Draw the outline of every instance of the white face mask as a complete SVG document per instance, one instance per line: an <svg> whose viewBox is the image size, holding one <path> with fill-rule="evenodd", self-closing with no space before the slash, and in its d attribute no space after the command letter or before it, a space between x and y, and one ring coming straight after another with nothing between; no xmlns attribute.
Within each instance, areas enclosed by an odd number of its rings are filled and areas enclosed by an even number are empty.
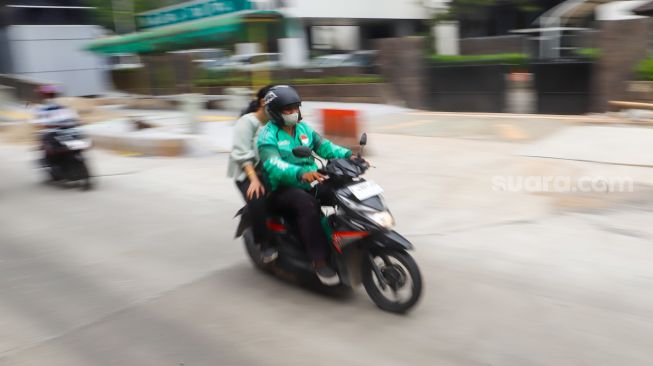
<svg viewBox="0 0 653 366"><path fill-rule="evenodd" d="M288 114L284 114L282 115L285 125L286 126L290 127L295 125L298 123L299 119L299 114L298 112L296 113Z"/></svg>

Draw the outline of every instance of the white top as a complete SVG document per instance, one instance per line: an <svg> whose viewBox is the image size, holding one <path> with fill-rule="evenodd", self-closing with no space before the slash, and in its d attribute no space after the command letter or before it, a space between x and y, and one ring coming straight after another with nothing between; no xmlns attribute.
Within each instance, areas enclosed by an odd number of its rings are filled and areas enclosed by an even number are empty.
<svg viewBox="0 0 653 366"><path fill-rule="evenodd" d="M234 178L238 181L242 181L247 177L243 169L246 164L251 164L255 167L259 160L258 151L256 144L259 130L262 125L254 113L249 113L241 117L236 123L234 128L233 145L229 158L228 170L227 174L229 178Z"/></svg>
<svg viewBox="0 0 653 366"><path fill-rule="evenodd" d="M63 127L76 126L78 122L79 118L78 114L73 110L54 103L39 106L36 110L36 119L32 121L33 123L47 127Z"/></svg>

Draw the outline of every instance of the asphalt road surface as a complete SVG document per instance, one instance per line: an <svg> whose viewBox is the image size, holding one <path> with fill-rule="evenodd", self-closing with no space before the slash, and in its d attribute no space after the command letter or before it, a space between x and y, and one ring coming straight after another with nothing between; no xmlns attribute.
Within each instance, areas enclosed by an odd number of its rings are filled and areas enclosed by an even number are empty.
<svg viewBox="0 0 653 366"><path fill-rule="evenodd" d="M232 182L225 178L226 154L187 158L126 157L94 150L89 155L93 170L99 176L96 189L89 192L43 185L33 163L35 156L26 145L0 144L0 365L71 366L350 365L650 365L653 354L653 198L652 175L647 169L518 157L519 144L499 142L371 134L369 158L376 167L368 175L382 185L401 232L414 243L425 286L422 299L413 312L401 317L378 310L361 288L348 295L312 291L255 271L233 234L236 223L232 218L242 202ZM539 194L495 191L491 177L518 174L578 175L605 174L634 176L636 192L619 194Z"/></svg>

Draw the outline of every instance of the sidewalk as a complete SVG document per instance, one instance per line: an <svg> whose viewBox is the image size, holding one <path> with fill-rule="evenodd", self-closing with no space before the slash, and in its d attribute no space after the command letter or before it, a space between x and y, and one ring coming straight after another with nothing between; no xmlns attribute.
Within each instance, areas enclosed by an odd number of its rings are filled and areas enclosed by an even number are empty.
<svg viewBox="0 0 653 366"><path fill-rule="evenodd" d="M304 120L319 132L323 131L321 109L345 109L358 111L359 133L366 132L415 136L505 141L528 143L555 136L559 132L573 126L582 130L585 125L611 126L617 130L621 130L620 124L630 124L628 119L618 115L603 114L574 116L523 114L469 113L423 111L388 105L354 103L317 102L304 102L302 109ZM238 117L238 112L222 110L199 110L195 117L198 134L192 134L191 127L185 114L179 111L121 109L111 108L111 112L118 117L103 122L86 124L83 128L102 147L130 154L157 155L159 150L151 146L166 144L166 154L204 155L231 151L233 126ZM18 105L0 106L0 126L11 126L31 118L29 111ZM130 121L141 120L157 127L137 131ZM98 116L107 111L110 106L96 108ZM539 155L558 156L552 153L540 152ZM624 140L630 132L638 134L634 130L625 132ZM590 144L586 149L601 148ZM574 138L582 139L582 132ZM625 162L630 159L618 159Z"/></svg>
<svg viewBox="0 0 653 366"><path fill-rule="evenodd" d="M10 103L0 104L0 122L18 122L28 120L33 118L33 114L26 108L24 104Z"/></svg>

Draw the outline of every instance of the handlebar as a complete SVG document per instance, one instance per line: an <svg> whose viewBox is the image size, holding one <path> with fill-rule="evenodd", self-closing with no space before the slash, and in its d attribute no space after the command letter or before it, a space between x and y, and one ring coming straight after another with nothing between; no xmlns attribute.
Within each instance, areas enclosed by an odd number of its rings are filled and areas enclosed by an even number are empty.
<svg viewBox="0 0 653 366"><path fill-rule="evenodd" d="M330 177L324 170L320 169L319 168L317 172L321 174L325 177L323 181L318 181L316 180L310 183L310 185L313 189L314 188L318 185L321 184L330 179Z"/></svg>
<svg viewBox="0 0 653 366"><path fill-rule="evenodd" d="M370 168L370 164L364 158L357 158L351 159L336 159L329 162L325 167L316 170L316 172L326 177L322 182L316 181L311 182L310 185L313 188L319 184L329 180L333 178L337 178L341 175L344 177L353 177L346 173L350 169L345 167L345 172L338 169L342 167L342 163L337 163L340 161L346 161L354 165L359 169L357 176L361 175Z"/></svg>

